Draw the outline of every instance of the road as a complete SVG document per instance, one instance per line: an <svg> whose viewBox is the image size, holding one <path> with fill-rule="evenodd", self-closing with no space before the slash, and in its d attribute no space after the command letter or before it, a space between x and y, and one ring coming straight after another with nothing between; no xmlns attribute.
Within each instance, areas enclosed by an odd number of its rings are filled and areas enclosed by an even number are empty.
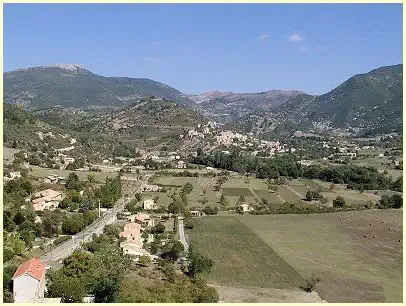
<svg viewBox="0 0 406 306"><path fill-rule="evenodd" d="M181 242L184 246L185 252L187 252L189 247L187 242L186 239L184 229L184 223L182 219L178 219L178 224L180 240Z"/></svg>
<svg viewBox="0 0 406 306"><path fill-rule="evenodd" d="M126 204L131 201L136 193L140 191L140 187L147 182L151 174L144 175L144 177L139 188L135 190L132 194L128 196L125 201L124 196L117 201L115 206L101 217L87 227L81 232L76 234L72 239L61 244L56 247L49 252L40 257L40 260L45 261L58 261L63 259L71 255L75 249L79 248L81 242L86 242L91 241L93 233L98 235L102 233L104 226L113 223L116 219L117 213L124 210Z"/></svg>

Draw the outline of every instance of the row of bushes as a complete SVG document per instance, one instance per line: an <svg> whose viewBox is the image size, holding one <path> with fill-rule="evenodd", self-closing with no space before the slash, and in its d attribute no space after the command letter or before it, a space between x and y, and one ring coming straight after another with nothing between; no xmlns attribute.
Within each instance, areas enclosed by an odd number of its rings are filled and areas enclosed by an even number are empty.
<svg viewBox="0 0 406 306"><path fill-rule="evenodd" d="M64 242L72 239L72 236L68 235L66 236L62 236L54 240L53 244L56 246Z"/></svg>

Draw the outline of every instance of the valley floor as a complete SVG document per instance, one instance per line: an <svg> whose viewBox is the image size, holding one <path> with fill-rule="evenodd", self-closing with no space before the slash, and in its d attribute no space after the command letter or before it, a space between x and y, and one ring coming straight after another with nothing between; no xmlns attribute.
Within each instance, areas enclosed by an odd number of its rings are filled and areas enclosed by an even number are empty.
<svg viewBox="0 0 406 306"><path fill-rule="evenodd" d="M279 215L209 216L199 219L193 230L187 234L190 242L201 251L216 262L212 272L208 277L219 289L225 300L236 302L249 302L245 299L270 302L271 298L265 298L267 293L280 288L280 302L297 301L300 295L294 293L313 275L321 280L315 287L322 299L331 302L402 302L402 294L403 247L402 240L402 210L371 210L365 211L307 215Z"/></svg>

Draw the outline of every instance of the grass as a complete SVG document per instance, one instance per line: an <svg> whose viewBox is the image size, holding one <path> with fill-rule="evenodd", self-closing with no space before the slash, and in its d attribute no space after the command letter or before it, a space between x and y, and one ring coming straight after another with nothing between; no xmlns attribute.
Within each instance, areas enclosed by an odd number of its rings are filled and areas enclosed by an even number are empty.
<svg viewBox="0 0 406 306"><path fill-rule="evenodd" d="M239 196L250 197L254 197L254 196L251 191L247 188L233 187L223 187L222 190L224 195L227 196Z"/></svg>
<svg viewBox="0 0 406 306"><path fill-rule="evenodd" d="M285 201L290 202L300 202L301 200L302 199L298 196L288 188L285 186L279 186L278 191L278 193Z"/></svg>
<svg viewBox="0 0 406 306"><path fill-rule="evenodd" d="M188 235L192 243L200 252L214 260L215 264L211 272L208 276L209 280L224 285L238 287L288 288L293 288L301 286L304 282L303 278L268 246L240 221L234 217L218 217L204 217L198 220L194 228Z"/></svg>
<svg viewBox="0 0 406 306"><path fill-rule="evenodd" d="M275 209L280 207L283 203L283 202L276 194L269 192L265 190L254 190L254 191L260 198L264 198L268 201L268 205L272 208Z"/></svg>
<svg viewBox="0 0 406 306"><path fill-rule="evenodd" d="M59 176L67 178L69 174L69 173L74 172L76 173L81 181L87 181L88 179L88 174L93 174L95 177L96 181L101 182L105 182L107 176L108 177L113 178L117 176L119 174L116 172L99 172L77 171L64 170L54 169L49 169L32 166L32 170L31 174L38 177L42 177L47 176L53 174L55 174ZM130 177L134 177L137 175L135 174L125 174L125 176Z"/></svg>
<svg viewBox="0 0 406 306"><path fill-rule="evenodd" d="M289 187L298 193L301 194L302 198L304 198L306 194L310 189L305 186L301 185L289 185Z"/></svg>
<svg viewBox="0 0 406 306"><path fill-rule="evenodd" d="M252 215L236 217L274 250L289 264L305 278L310 278L313 273L322 280L316 288L320 293L322 298L330 302L401 302L403 289L402 284L402 243L398 241L402 238L402 210L371 210L365 211L328 214L302 215L272 215L256 216ZM365 238L365 233L370 238ZM376 234L376 238L371 237Z"/></svg>

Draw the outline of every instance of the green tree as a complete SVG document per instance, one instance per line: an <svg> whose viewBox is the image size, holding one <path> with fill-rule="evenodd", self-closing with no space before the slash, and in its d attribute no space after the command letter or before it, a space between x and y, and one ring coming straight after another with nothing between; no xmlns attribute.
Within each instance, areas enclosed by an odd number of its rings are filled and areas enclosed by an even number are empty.
<svg viewBox="0 0 406 306"><path fill-rule="evenodd" d="M336 207L341 208L345 206L345 201L343 197L340 196L338 197L334 200L333 201L333 207Z"/></svg>
<svg viewBox="0 0 406 306"><path fill-rule="evenodd" d="M82 303L84 297L87 295L86 284L83 278L74 277L70 277L64 274L63 271L56 271L50 278L51 282L48 288L48 296L53 297L61 298L61 303Z"/></svg>
<svg viewBox="0 0 406 306"><path fill-rule="evenodd" d="M94 257L91 263L89 274L89 285L90 291L94 294L96 303L110 303L117 302L120 289L120 284L126 273L131 262L130 258L122 253L122 252L117 246L105 244L99 250L94 253Z"/></svg>
<svg viewBox="0 0 406 306"><path fill-rule="evenodd" d="M184 193L189 194L193 191L193 185L191 183L187 182L183 187L182 190Z"/></svg>
<svg viewBox="0 0 406 306"><path fill-rule="evenodd" d="M305 197L307 201L312 201L313 199L313 193L310 189L308 192L307 190Z"/></svg>
<svg viewBox="0 0 406 306"><path fill-rule="evenodd" d="M191 279L195 279L197 275L204 273L209 273L211 270L214 264L213 260L202 255L196 250L191 246L190 245L187 256L188 260L188 269L189 275L193 278Z"/></svg>
<svg viewBox="0 0 406 306"><path fill-rule="evenodd" d="M161 224L163 223L158 223L158 224L154 226L151 230L151 233L154 234L160 234L164 232L165 230L165 225Z"/></svg>

